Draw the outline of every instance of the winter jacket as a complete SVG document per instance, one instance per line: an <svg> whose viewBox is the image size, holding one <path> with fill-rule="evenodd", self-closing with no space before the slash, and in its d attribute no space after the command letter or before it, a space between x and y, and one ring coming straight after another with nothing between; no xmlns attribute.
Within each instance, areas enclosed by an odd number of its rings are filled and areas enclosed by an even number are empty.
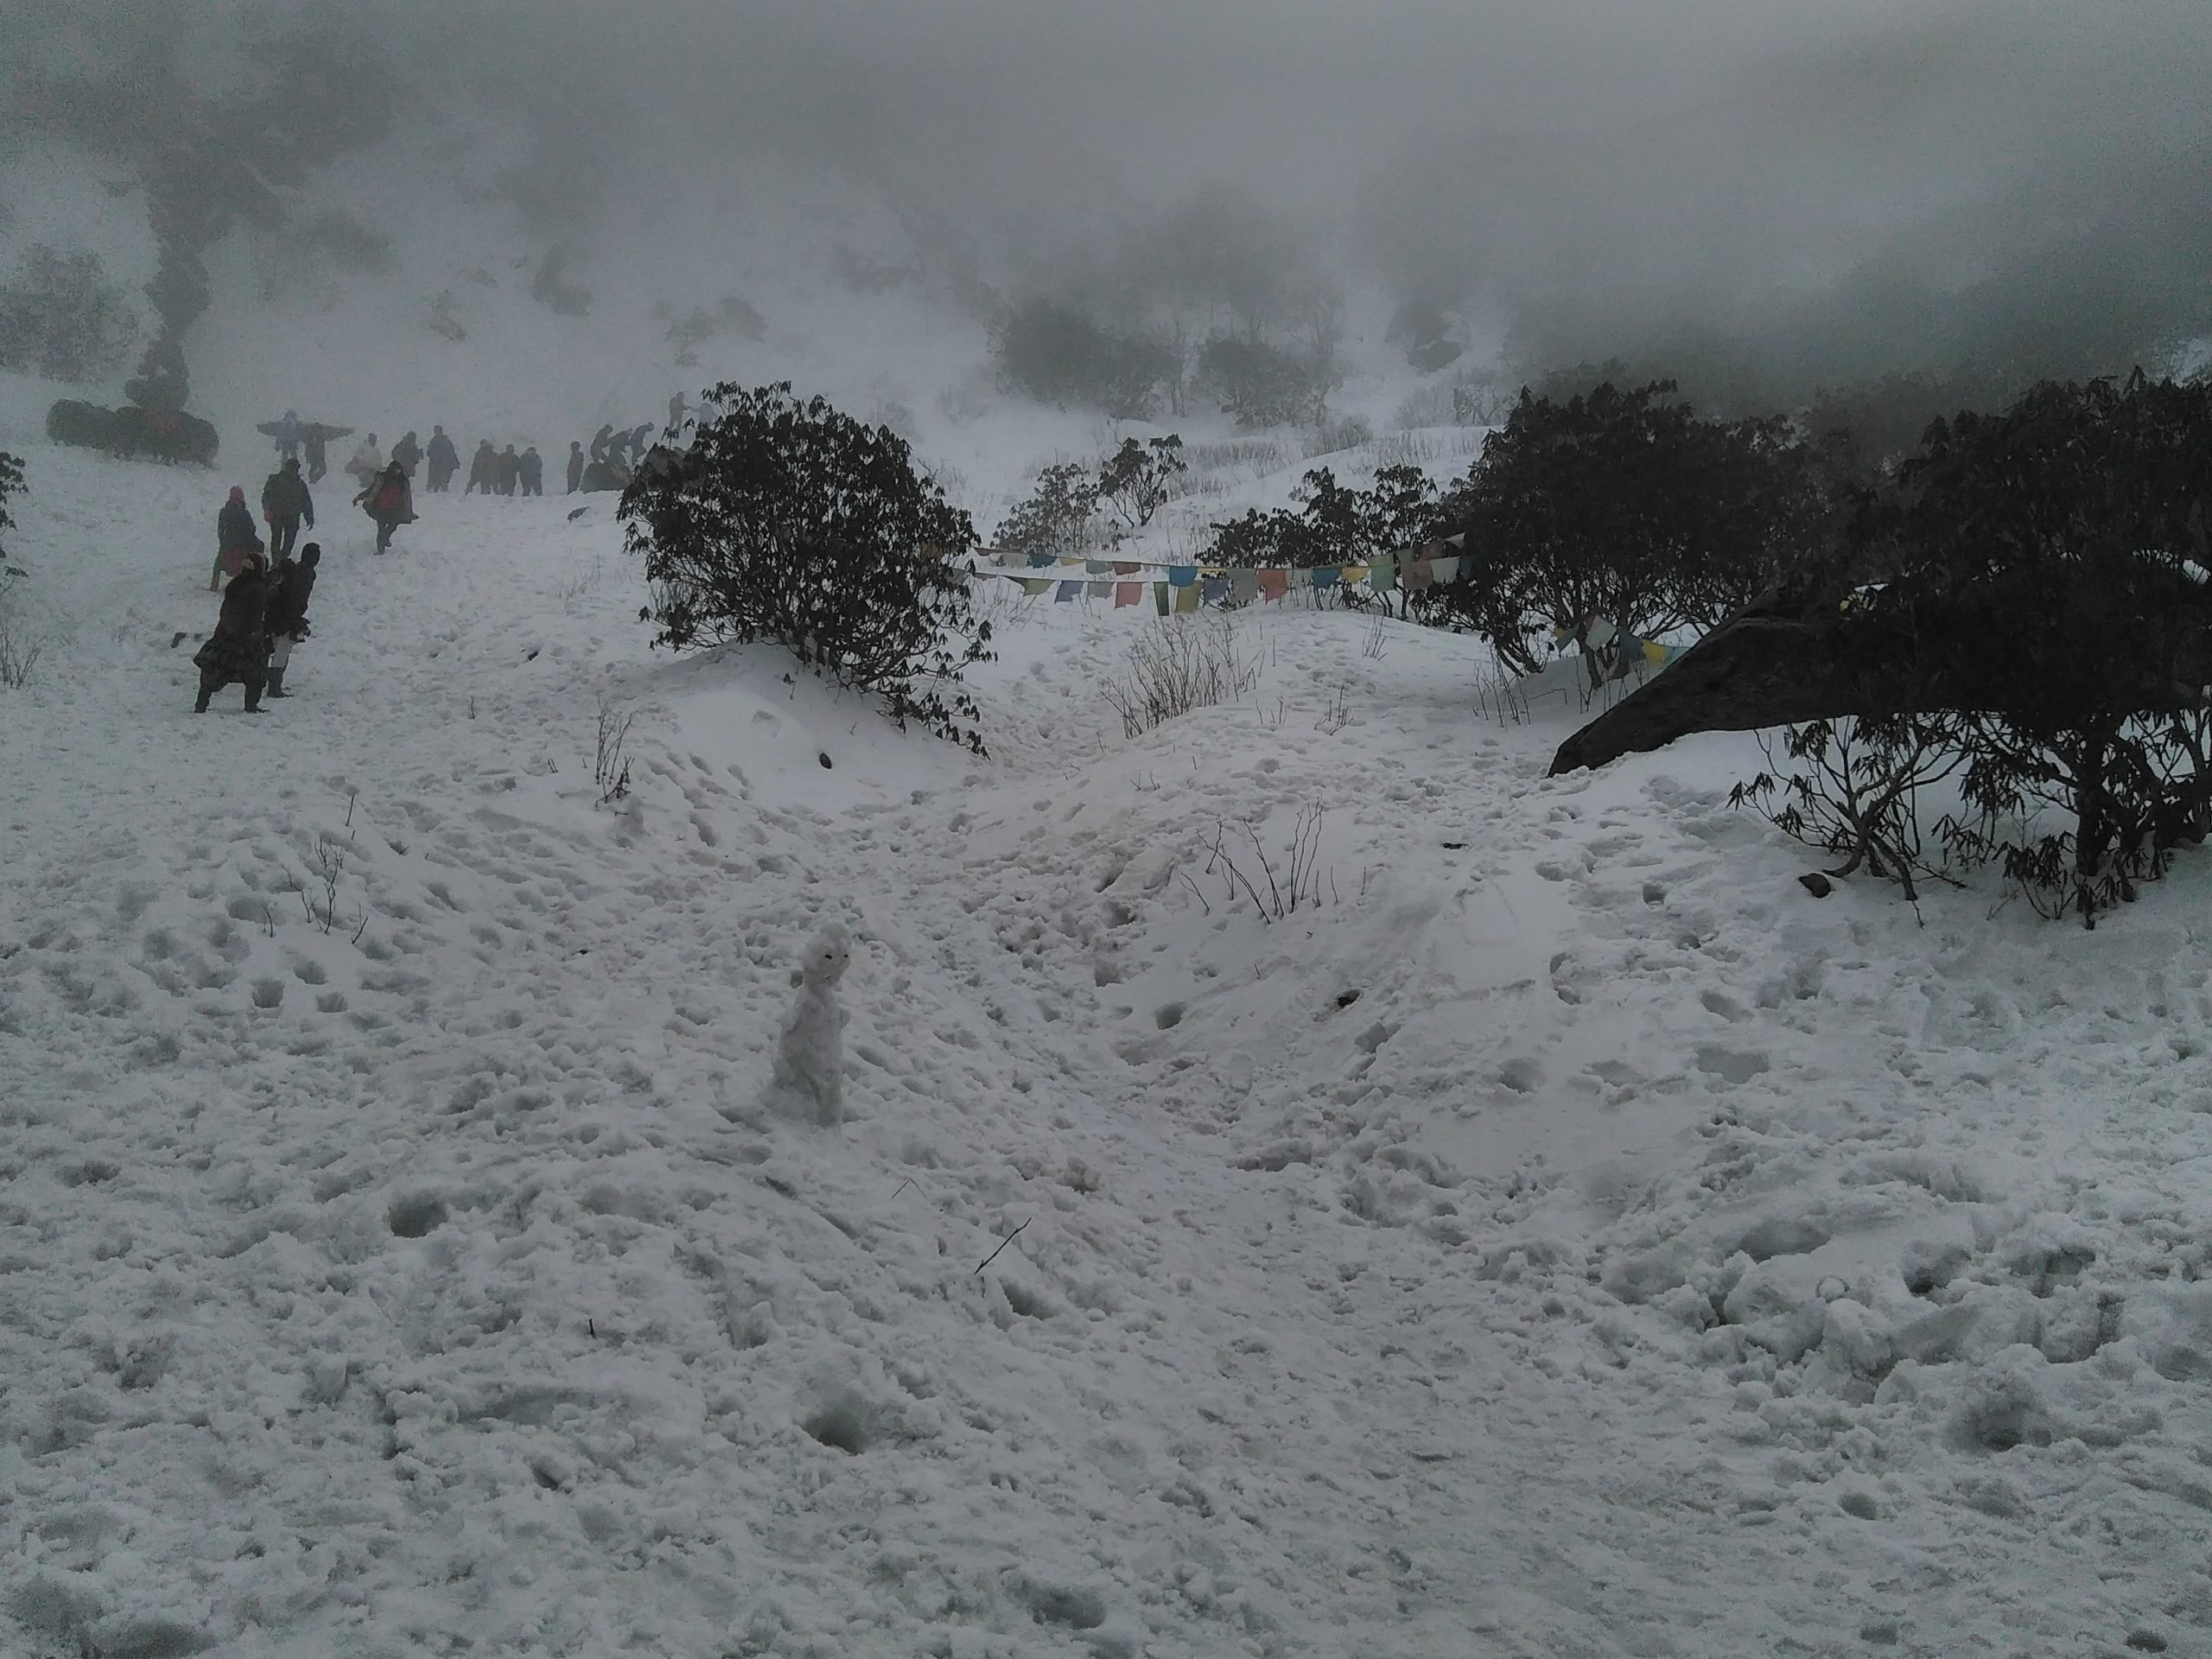
<svg viewBox="0 0 2212 1659"><path fill-rule="evenodd" d="M280 470L270 475L260 495L264 516L272 523L300 519L311 528L315 523L315 512L307 484L296 471Z"/></svg>
<svg viewBox="0 0 2212 1659"><path fill-rule="evenodd" d="M371 517L380 523L404 524L413 522L416 516L411 510L411 491L403 471L388 469L372 481L357 499Z"/></svg>
<svg viewBox="0 0 2212 1659"><path fill-rule="evenodd" d="M410 433L392 447L391 460L398 463L408 476L411 478L423 460L423 451Z"/></svg>
<svg viewBox="0 0 2212 1659"><path fill-rule="evenodd" d="M221 684L235 680L252 682L264 677L270 647L265 615L268 584L260 570L248 568L233 579L225 591L215 630L193 658L203 677Z"/></svg>
<svg viewBox="0 0 2212 1659"><path fill-rule="evenodd" d="M271 637L297 633L305 622L307 609L317 578L317 564L305 561L288 562L273 576L265 607L265 628Z"/></svg>
<svg viewBox="0 0 2212 1659"><path fill-rule="evenodd" d="M385 465L385 458L375 445L365 440L354 453L346 467L347 471L366 480L383 472Z"/></svg>
<svg viewBox="0 0 2212 1659"><path fill-rule="evenodd" d="M518 459L519 481L524 488L542 492L543 476L543 459L533 446L524 450Z"/></svg>
<svg viewBox="0 0 2212 1659"><path fill-rule="evenodd" d="M519 457L516 455L510 446L509 449L500 454L497 459L497 488L503 496L514 494L518 479L519 468Z"/></svg>
<svg viewBox="0 0 2212 1659"><path fill-rule="evenodd" d="M468 488L480 488L488 493L494 488L498 467L498 457L488 441L483 441L472 456L468 482Z"/></svg>
<svg viewBox="0 0 2212 1659"><path fill-rule="evenodd" d="M611 423L601 427L591 441L589 447L589 459L594 461L599 461L606 459L608 447L613 437Z"/></svg>
<svg viewBox="0 0 2212 1659"><path fill-rule="evenodd" d="M458 453L449 437L439 433L431 439L425 453L428 462L434 470L448 475L459 468Z"/></svg>
<svg viewBox="0 0 2212 1659"><path fill-rule="evenodd" d="M219 549L225 552L263 547L262 538L255 526L251 511L240 500L228 503L219 511L218 523Z"/></svg>

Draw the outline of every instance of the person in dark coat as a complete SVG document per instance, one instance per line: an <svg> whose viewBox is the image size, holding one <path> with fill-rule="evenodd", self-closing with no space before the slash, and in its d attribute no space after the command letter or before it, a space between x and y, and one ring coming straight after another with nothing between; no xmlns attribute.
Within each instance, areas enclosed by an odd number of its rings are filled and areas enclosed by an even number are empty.
<svg viewBox="0 0 2212 1659"><path fill-rule="evenodd" d="M218 550L211 574L209 591L219 591L225 575L235 576L242 568L245 554L263 550L264 544L247 505L242 486L233 486L218 518Z"/></svg>
<svg viewBox="0 0 2212 1659"><path fill-rule="evenodd" d="M455 448L442 425L436 425L425 451L428 471L428 487L433 493L444 493L448 489L451 479L459 469L459 457Z"/></svg>
<svg viewBox="0 0 2212 1659"><path fill-rule="evenodd" d="M327 474L327 439L319 427L311 426L305 430L302 442L307 462L307 481L311 484L320 481Z"/></svg>
<svg viewBox="0 0 2212 1659"><path fill-rule="evenodd" d="M670 399L668 425L671 429L680 430L689 410L683 394L679 391Z"/></svg>
<svg viewBox="0 0 2212 1659"><path fill-rule="evenodd" d="M519 474L519 459L512 444L509 444L499 456L497 461L497 492L504 497L512 497L516 493Z"/></svg>
<svg viewBox="0 0 2212 1659"><path fill-rule="evenodd" d="M613 437L612 424L603 424L590 442L588 459L594 462L607 460L607 448Z"/></svg>
<svg viewBox="0 0 2212 1659"><path fill-rule="evenodd" d="M388 551L393 534L399 526L415 521L411 503L411 488L402 467L392 461L354 499L373 519L378 525L377 554L381 555Z"/></svg>
<svg viewBox="0 0 2212 1659"><path fill-rule="evenodd" d="M533 444L527 447L518 459L518 480L521 494L539 496L543 494L543 459Z"/></svg>
<svg viewBox="0 0 2212 1659"><path fill-rule="evenodd" d="M651 422L640 423L628 436L628 448L630 457L629 467L633 473L642 462L652 444L653 430Z"/></svg>
<svg viewBox="0 0 2212 1659"><path fill-rule="evenodd" d="M481 489L486 494L492 493L497 485L498 457L490 441L481 440L472 458L468 480L464 494Z"/></svg>
<svg viewBox="0 0 2212 1659"><path fill-rule="evenodd" d="M284 677L295 645L310 635L306 610L315 583L321 551L319 543L308 543L302 549L298 561L279 563L271 573L265 609L265 627L271 644L266 681L267 696L273 699L287 697Z"/></svg>
<svg viewBox="0 0 2212 1659"><path fill-rule="evenodd" d="M391 459L400 463L406 475L411 480L423 458L423 450L414 430L410 429L404 435L402 439L392 447Z"/></svg>
<svg viewBox="0 0 2212 1659"><path fill-rule="evenodd" d="M579 491L586 465L586 459L581 442L572 441L567 465L567 493L574 493Z"/></svg>
<svg viewBox="0 0 2212 1659"><path fill-rule="evenodd" d="M308 487L301 474L297 457L285 460L278 470L266 480L260 497L264 517L270 526L271 560L279 567L289 561L303 520L309 529L315 524L315 510Z"/></svg>
<svg viewBox="0 0 2212 1659"><path fill-rule="evenodd" d="M212 695L234 681L243 685L245 711L259 713L269 652L265 613L267 593L265 556L257 549L245 554L239 570L226 589L215 629L192 659L200 673L194 713L207 713Z"/></svg>

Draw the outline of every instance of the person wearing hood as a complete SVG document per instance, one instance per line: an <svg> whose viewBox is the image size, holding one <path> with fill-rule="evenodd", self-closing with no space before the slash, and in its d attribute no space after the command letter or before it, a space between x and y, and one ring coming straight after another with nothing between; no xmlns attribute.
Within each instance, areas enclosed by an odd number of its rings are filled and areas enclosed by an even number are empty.
<svg viewBox="0 0 2212 1659"><path fill-rule="evenodd" d="M567 464L567 493L575 493L580 490L586 465L586 459L581 441L572 441Z"/></svg>
<svg viewBox="0 0 2212 1659"><path fill-rule="evenodd" d="M487 495L494 492L498 469L498 456L489 439L481 440L471 460L469 476L464 494L480 490Z"/></svg>
<svg viewBox="0 0 2212 1659"><path fill-rule="evenodd" d="M518 458L518 481L521 494L543 496L543 460L535 446L531 444L525 448Z"/></svg>
<svg viewBox="0 0 2212 1659"><path fill-rule="evenodd" d="M245 553L239 569L225 591L216 628L192 658L200 675L194 713L207 713L212 696L232 682L243 684L245 712L260 713L269 650L265 613L267 594L265 556L257 549Z"/></svg>
<svg viewBox="0 0 2212 1659"><path fill-rule="evenodd" d="M265 608L266 630L271 644L266 681L266 695L272 699L286 698L285 675L295 645L310 635L306 611L316 581L321 550L318 543L308 543L302 549L297 561L281 563L271 574Z"/></svg>
<svg viewBox="0 0 2212 1659"><path fill-rule="evenodd" d="M365 488L384 471L386 463L376 434L369 434L348 461L346 470L357 478Z"/></svg>
<svg viewBox="0 0 2212 1659"><path fill-rule="evenodd" d="M307 485L301 475L299 461L295 457L285 460L278 470L269 476L260 494L263 514L270 527L270 551L274 563L280 567L290 559L302 522L311 529L315 523L315 510Z"/></svg>
<svg viewBox="0 0 2212 1659"><path fill-rule="evenodd" d="M425 451L428 470L428 486L432 493L444 493L448 489L451 479L459 468L458 452L442 425L436 425Z"/></svg>
<svg viewBox="0 0 2212 1659"><path fill-rule="evenodd" d="M423 450L414 430L410 429L391 449L391 459L399 463L410 480L414 475L423 457Z"/></svg>
<svg viewBox="0 0 2212 1659"><path fill-rule="evenodd" d="M411 489L403 468L396 462L389 463L354 499L375 521L378 529L375 551L380 556L388 551L394 531L401 525L413 522L416 517L411 505Z"/></svg>
<svg viewBox="0 0 2212 1659"><path fill-rule="evenodd" d="M232 486L226 505L218 512L218 550L211 575L208 591L219 591L226 575L234 577L240 572L246 554L262 550L264 544L256 527L241 486Z"/></svg>

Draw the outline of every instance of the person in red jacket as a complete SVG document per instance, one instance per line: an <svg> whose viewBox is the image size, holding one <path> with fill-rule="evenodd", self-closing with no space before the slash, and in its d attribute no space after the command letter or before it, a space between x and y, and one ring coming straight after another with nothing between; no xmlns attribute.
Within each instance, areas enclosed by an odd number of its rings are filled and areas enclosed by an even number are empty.
<svg viewBox="0 0 2212 1659"><path fill-rule="evenodd" d="M403 467L397 462L388 464L354 499L366 511L378 525L377 554L388 551L393 533L400 525L413 522L416 517L411 505L411 490Z"/></svg>

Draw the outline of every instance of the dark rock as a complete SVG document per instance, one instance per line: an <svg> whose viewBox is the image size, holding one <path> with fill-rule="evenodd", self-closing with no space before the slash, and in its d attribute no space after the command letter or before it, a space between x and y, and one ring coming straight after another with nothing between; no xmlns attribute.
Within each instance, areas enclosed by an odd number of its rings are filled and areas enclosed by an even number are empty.
<svg viewBox="0 0 2212 1659"><path fill-rule="evenodd" d="M1810 893L1816 898L1824 898L1830 895L1833 890L1833 884L1828 877L1819 872L1808 872L1799 877L1800 884Z"/></svg>

